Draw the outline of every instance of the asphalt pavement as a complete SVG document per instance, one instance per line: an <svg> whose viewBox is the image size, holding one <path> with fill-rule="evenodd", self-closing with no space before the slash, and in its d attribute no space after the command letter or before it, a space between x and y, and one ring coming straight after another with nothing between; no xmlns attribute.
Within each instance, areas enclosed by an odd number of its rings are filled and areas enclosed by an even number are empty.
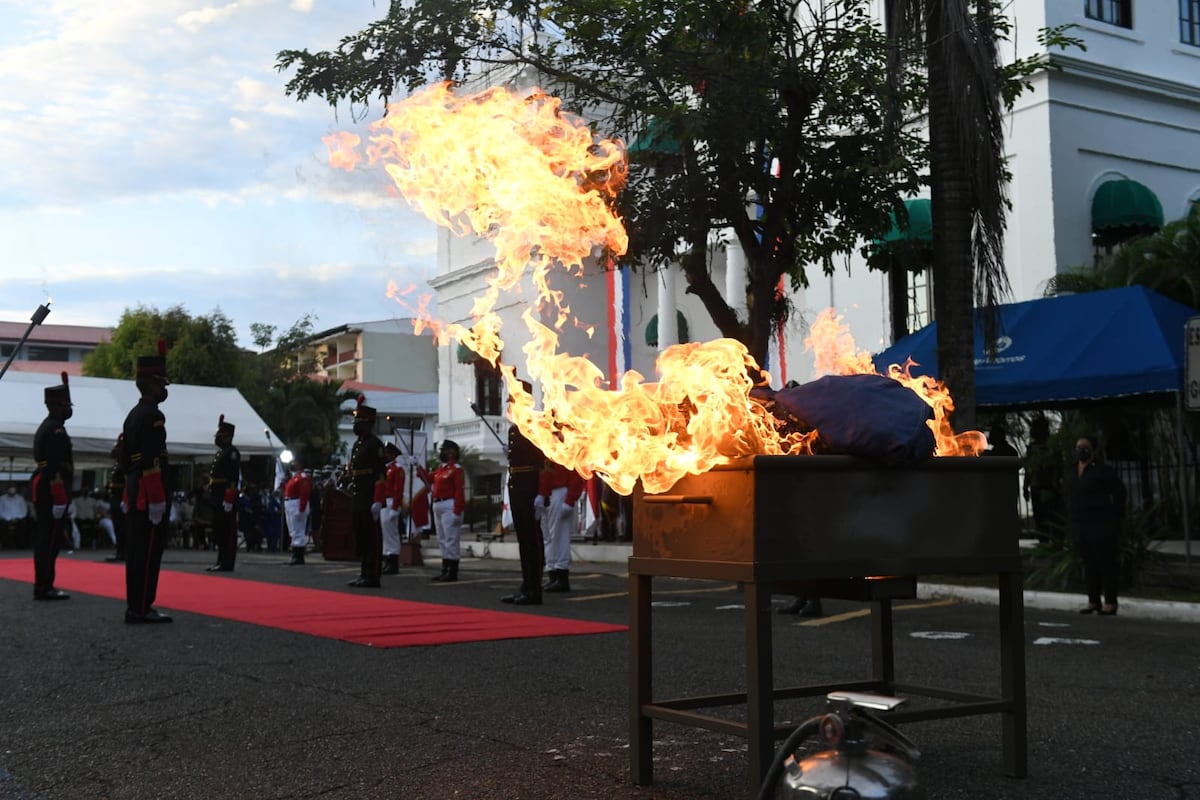
<svg viewBox="0 0 1200 800"><path fill-rule="evenodd" d="M553 637L432 647L380 649L181 612L166 626L124 626L121 601L77 594L65 603L34 603L29 585L0 579L4 637L0 656L0 797L21 800L291 798L408 798L721 800L747 797L746 745L739 737L662 722L654 723L654 784L633 786L629 772L628 637L624 634ZM1200 640L1194 623L1136 615L1126 600L1118 617L1084 616L1043 603L1027 594L1025 637L1029 725L1029 775L1021 780L1004 776L1000 755L1000 719L993 715L908 723L902 729L922 750L917 770L930 798L1200 798ZM732 584L684 579L654 580L655 695L690 696L744 690L745 651L739 588ZM896 679L981 693L996 691L999 666L996 609L983 600L926 596L895 604ZM828 600L819 620L774 615L776 683L824 683L868 676L870 665L870 622L863 604ZM469 543L458 584L432 584L437 559L385 579L382 596L504 610L498 599L518 583L517 561L502 557L509 543ZM572 592L519 612L628 623L628 582L622 562L605 557L573 565ZM287 567L285 554L241 554L232 577L347 592L357 565L312 557L306 567ZM822 710L817 698L777 702L776 723L797 724ZM171 549L163 568L201 574L213 554ZM608 545L578 545L576 552L597 555ZM88 551L61 557L95 559L103 554ZM29 558L28 553L3 551L0 557Z"/></svg>

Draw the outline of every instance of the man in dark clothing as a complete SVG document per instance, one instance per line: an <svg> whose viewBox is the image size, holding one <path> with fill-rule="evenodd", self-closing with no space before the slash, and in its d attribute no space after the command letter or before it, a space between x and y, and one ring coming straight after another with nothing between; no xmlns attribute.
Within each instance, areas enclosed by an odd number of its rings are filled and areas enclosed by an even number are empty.
<svg viewBox="0 0 1200 800"><path fill-rule="evenodd" d="M1089 603L1079 612L1086 614L1116 615L1117 607L1121 523L1125 508L1126 490L1115 469L1107 464L1097 463L1095 456L1097 439L1086 434L1077 440L1076 449L1077 465L1068 471L1064 482L1069 526L1084 563L1085 579ZM1105 603L1101 607L1101 594Z"/></svg>
<svg viewBox="0 0 1200 800"><path fill-rule="evenodd" d="M123 505L125 501L125 478L123 466L124 435L120 433L110 453L113 463L107 487L107 499L115 540L115 549L113 554L104 559L108 562L124 562L126 557L126 514Z"/></svg>
<svg viewBox="0 0 1200 800"><path fill-rule="evenodd" d="M386 457L383 443L374 433L376 410L365 404L365 398L359 395L352 432L358 436L351 452L350 467L351 518L357 548L361 558L360 576L348 585L360 588L379 588L382 569L382 536L379 522L385 489Z"/></svg>
<svg viewBox="0 0 1200 800"><path fill-rule="evenodd" d="M73 478L73 461L71 440L65 429L65 423L72 415L67 372L62 372L62 385L44 388L44 401L49 413L35 433L33 445L36 468L32 482L33 500L36 512L33 555L35 572L34 600L67 600L70 595L53 587L56 561L68 521L66 513L68 502L67 492Z"/></svg>
<svg viewBox="0 0 1200 800"><path fill-rule="evenodd" d="M126 417L123 428L127 503L126 526L126 577L127 607L124 619L127 624L169 623L173 619L152 607L155 600L163 551L168 537L169 496L165 417L157 406L167 399L169 382L166 375L166 343L160 339L158 343L158 355L138 357L136 367L136 385L140 393L139 401Z"/></svg>
<svg viewBox="0 0 1200 800"><path fill-rule="evenodd" d="M241 473L241 454L233 444L235 427L232 423L226 422L223 413L219 418L217 430L214 436L214 444L218 449L211 464L209 476L208 499L212 513L213 538L218 550L217 562L206 570L212 572L228 572L234 570L237 548L238 522L237 502Z"/></svg>
<svg viewBox="0 0 1200 800"><path fill-rule="evenodd" d="M508 469L508 501L518 545L522 576L520 588L516 593L502 598L502 602L518 605L540 605L542 601L542 586L541 579L544 563L544 544L541 526L535 516L534 501L539 493L539 478L546 458L537 446L523 435L515 423L510 423L507 443ZM525 381L521 381L524 391L531 395L532 385Z"/></svg>

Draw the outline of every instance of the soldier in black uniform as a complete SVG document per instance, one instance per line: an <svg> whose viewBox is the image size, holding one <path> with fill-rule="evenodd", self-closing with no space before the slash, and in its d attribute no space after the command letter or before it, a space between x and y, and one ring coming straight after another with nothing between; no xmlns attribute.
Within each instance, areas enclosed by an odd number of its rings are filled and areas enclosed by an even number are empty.
<svg viewBox="0 0 1200 800"><path fill-rule="evenodd" d="M225 420L223 413L219 418L217 430L214 436L214 443L218 449L210 468L208 499L212 512L212 523L213 537L218 549L217 563L207 568L209 572L233 572L236 558L238 529L237 509L241 472L241 459L239 450L233 445L235 426Z"/></svg>
<svg viewBox="0 0 1200 800"><path fill-rule="evenodd" d="M358 437L352 449L350 463L351 518L357 548L361 558L360 576L348 585L361 588L379 588L382 568L382 534L379 521L385 489L386 457L383 443L374 433L376 410L365 404L365 398L359 395L352 432Z"/></svg>
<svg viewBox="0 0 1200 800"><path fill-rule="evenodd" d="M126 514L122 504L124 503L125 478L123 464L124 435L119 434L116 442L110 453L113 463L107 489L107 499L115 540L115 552L103 560L109 562L124 562L126 557Z"/></svg>
<svg viewBox="0 0 1200 800"><path fill-rule="evenodd" d="M536 445L524 436L515 424L509 424L507 451L509 465L508 484L508 500L518 545L522 576L522 582L517 593L501 598L502 602L518 605L540 605L542 601L542 575L544 563L544 545L541 525L535 517L534 502L539 490L539 477L545 461L545 456ZM526 381L521 381L526 393L532 393L532 385Z"/></svg>
<svg viewBox="0 0 1200 800"><path fill-rule="evenodd" d="M168 464L165 417L157 406L168 398L165 341L158 341L158 355L138 357L136 367L136 384L141 396L139 401L126 417L123 428L127 503L126 526L126 575L127 607L124 619L127 624L170 623L172 618L152 608L156 595L162 556L168 534L169 507Z"/></svg>
<svg viewBox="0 0 1200 800"><path fill-rule="evenodd" d="M70 596L54 587L56 561L64 535L69 488L73 478L73 462L71 441L64 424L72 415L67 372L62 372L62 385L44 388L44 401L49 413L35 433L33 445L36 468L32 481L33 500L36 512L33 556L35 573L34 600L65 600Z"/></svg>

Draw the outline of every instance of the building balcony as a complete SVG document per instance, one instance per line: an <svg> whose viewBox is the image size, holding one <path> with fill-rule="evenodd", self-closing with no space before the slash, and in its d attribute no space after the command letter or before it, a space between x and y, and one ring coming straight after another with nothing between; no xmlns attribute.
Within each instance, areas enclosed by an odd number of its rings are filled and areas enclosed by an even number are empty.
<svg viewBox="0 0 1200 800"><path fill-rule="evenodd" d="M482 459L495 462L502 466L507 464L506 446L501 443L506 442L509 423L503 416L485 416L456 420L439 425L440 438L454 440L464 451L468 451Z"/></svg>

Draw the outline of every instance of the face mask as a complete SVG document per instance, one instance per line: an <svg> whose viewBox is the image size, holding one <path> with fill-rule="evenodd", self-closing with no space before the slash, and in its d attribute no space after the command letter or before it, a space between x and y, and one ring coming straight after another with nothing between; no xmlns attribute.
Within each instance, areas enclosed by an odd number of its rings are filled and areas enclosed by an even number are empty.
<svg viewBox="0 0 1200 800"><path fill-rule="evenodd" d="M1085 447L1079 447L1076 452L1078 461L1083 462L1090 460L1092 456L1092 452L1091 448Z"/></svg>

